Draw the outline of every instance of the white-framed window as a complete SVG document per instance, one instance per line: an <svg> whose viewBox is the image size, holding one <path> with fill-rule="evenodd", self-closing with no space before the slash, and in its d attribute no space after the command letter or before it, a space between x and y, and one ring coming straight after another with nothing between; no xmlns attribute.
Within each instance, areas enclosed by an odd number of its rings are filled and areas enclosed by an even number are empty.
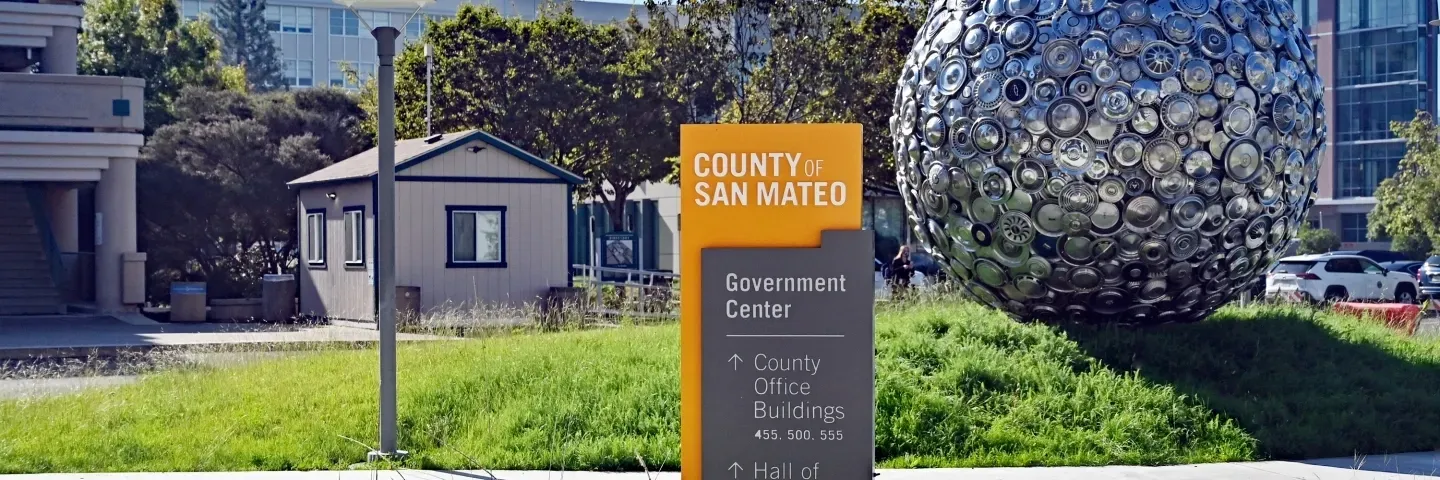
<svg viewBox="0 0 1440 480"><path fill-rule="evenodd" d="M360 25L359 18L352 12L346 9L336 8L329 9L330 14L329 23L329 32L331 35L344 36L360 36Z"/></svg>
<svg viewBox="0 0 1440 480"><path fill-rule="evenodd" d="M391 14L387 12L361 11L362 18L363 18L370 29L386 26L391 26Z"/></svg>
<svg viewBox="0 0 1440 480"><path fill-rule="evenodd" d="M420 39L427 27L427 22L438 22L443 20L448 17L439 15L417 14L405 25L405 35L408 40Z"/></svg>
<svg viewBox="0 0 1440 480"><path fill-rule="evenodd" d="M360 206L344 207L344 227L345 243L344 260L347 266L360 265L365 265L365 232L364 207Z"/></svg>
<svg viewBox="0 0 1440 480"><path fill-rule="evenodd" d="M306 87L313 86L314 83L313 60L284 60L282 63L282 74L285 84L296 87Z"/></svg>
<svg viewBox="0 0 1440 480"><path fill-rule="evenodd" d="M448 248L447 268L506 268L506 206L447 206Z"/></svg>
<svg viewBox="0 0 1440 480"><path fill-rule="evenodd" d="M308 7L280 6L267 6L264 13L268 30L272 32L295 33L313 33L313 10Z"/></svg>
<svg viewBox="0 0 1440 480"><path fill-rule="evenodd" d="M360 81L363 82L375 75L377 71L377 66L375 62L330 61L329 86L351 89L358 89ZM359 79L359 83L354 79L349 78L346 74L343 66L347 64L357 72Z"/></svg>
<svg viewBox="0 0 1440 480"><path fill-rule="evenodd" d="M304 243L304 258L310 266L322 267L326 265L326 254L325 209L308 209L305 214Z"/></svg>
<svg viewBox="0 0 1440 480"><path fill-rule="evenodd" d="M181 0L179 3L181 14L188 20L193 20L198 19L200 15L209 13L214 3L201 0Z"/></svg>

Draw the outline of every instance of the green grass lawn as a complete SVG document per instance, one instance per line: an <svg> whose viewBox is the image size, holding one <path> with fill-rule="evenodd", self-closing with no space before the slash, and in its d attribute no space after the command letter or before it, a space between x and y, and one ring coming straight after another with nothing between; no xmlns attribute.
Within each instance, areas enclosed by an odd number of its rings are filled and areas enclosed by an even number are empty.
<svg viewBox="0 0 1440 480"><path fill-rule="evenodd" d="M1159 464L1334 456L1422 450L1440 447L1440 342L1402 337L1379 327L1348 318L1285 307L1228 308L1205 323L1138 330L1089 327L1059 328L1014 323L991 310L963 303L938 303L902 310L882 309L878 319L877 456L886 467ZM679 452L678 327L672 325L500 337L470 341L402 345L399 353L401 445L413 453L407 467L460 469L640 469L641 457L650 469L676 470ZM308 353L232 368L194 368L151 375L137 384L38 400L0 402L0 473L98 471L333 469L362 461L375 433L376 354L372 349Z"/></svg>

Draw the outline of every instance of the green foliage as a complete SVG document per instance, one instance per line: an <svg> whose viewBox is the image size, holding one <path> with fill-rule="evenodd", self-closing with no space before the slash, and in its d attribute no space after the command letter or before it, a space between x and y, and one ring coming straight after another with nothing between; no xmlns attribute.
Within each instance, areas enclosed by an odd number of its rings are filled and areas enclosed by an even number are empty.
<svg viewBox="0 0 1440 480"><path fill-rule="evenodd" d="M1396 239L1410 239L1418 243L1418 238L1423 237L1429 245L1440 244L1440 195L1435 194L1440 191L1440 145L1437 141L1440 131L1429 114L1421 112L1412 122L1392 122L1391 127L1397 138L1405 139L1407 149L1394 175L1382 181L1376 191L1377 206L1369 218L1370 236L1376 237L1385 232Z"/></svg>
<svg viewBox="0 0 1440 480"><path fill-rule="evenodd" d="M265 0L217 0L212 11L222 50L222 58L226 64L244 66L248 85L259 91L267 91L289 87L284 84L282 67L274 40L267 27L263 12L267 8Z"/></svg>
<svg viewBox="0 0 1440 480"><path fill-rule="evenodd" d="M864 180L868 185L894 186L893 144L889 130L895 86L904 60L924 18L925 11L921 2L876 0L821 0L797 2L722 0L710 2L679 2L679 11L687 16L711 47L703 50L711 61L730 66L735 79L720 85L723 104L718 120L725 123L857 123L862 125L864 170Z"/></svg>
<svg viewBox="0 0 1440 480"><path fill-rule="evenodd" d="M1355 453L1431 450L1440 436L1440 397L1432 392L1440 377L1440 339L1406 336L1352 317L1294 307L1225 307L1210 322L1139 329L1104 327L1055 328L1014 322L993 310L961 302L899 306L877 310L877 459L883 467L1165 464L1350 456ZM641 470L676 470L679 457L679 329L672 325L400 345L399 442L412 452L407 467L437 469ZM340 469L364 459L367 448L346 438L374 445L375 350L310 353L237 367L172 371L147 378L138 384L30 401L0 402L0 474L57 471L202 471L276 469Z"/></svg>
<svg viewBox="0 0 1440 480"><path fill-rule="evenodd" d="M1403 253L1409 258L1416 260L1423 260L1429 257L1435 250L1428 237L1420 235L1407 235L1409 236L1397 237L1393 237L1391 249L1394 251Z"/></svg>
<svg viewBox="0 0 1440 480"><path fill-rule="evenodd" d="M194 277L208 281L212 297L252 296L258 294L260 275L293 269L296 240L293 194L284 183L368 148L369 141L359 133L364 113L349 93L323 88L257 95L231 91L186 89L176 104L177 121L154 132L143 151L137 175L139 210L146 213L141 224L141 239L150 258L152 297L163 298L170 282Z"/></svg>
<svg viewBox="0 0 1440 480"><path fill-rule="evenodd" d="M1302 226L1297 235L1300 242L1297 253L1301 255L1325 253L1339 249L1342 244L1339 238L1332 230L1321 228L1312 228L1307 224Z"/></svg>
<svg viewBox="0 0 1440 480"><path fill-rule="evenodd" d="M175 0L93 0L85 3L85 27L79 37L78 71L84 75L117 76L140 78L146 80L145 109L147 130L152 131L169 123L172 118L171 107L185 86L213 87L221 81L219 42L204 21L182 21Z"/></svg>

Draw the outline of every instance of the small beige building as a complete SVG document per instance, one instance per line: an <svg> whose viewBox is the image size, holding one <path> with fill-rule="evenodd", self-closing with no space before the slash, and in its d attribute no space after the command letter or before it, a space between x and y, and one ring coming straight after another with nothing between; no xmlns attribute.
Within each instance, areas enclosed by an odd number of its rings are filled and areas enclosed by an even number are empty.
<svg viewBox="0 0 1440 480"><path fill-rule="evenodd" d="M584 179L484 132L472 130L399 141L396 146L396 286L420 288L420 312L494 306L519 306L536 303L553 288L571 285L568 241L572 236L572 191ZM378 149L372 149L287 183L297 194L300 268L298 273L301 314L324 318L371 321L375 318L374 223Z"/></svg>

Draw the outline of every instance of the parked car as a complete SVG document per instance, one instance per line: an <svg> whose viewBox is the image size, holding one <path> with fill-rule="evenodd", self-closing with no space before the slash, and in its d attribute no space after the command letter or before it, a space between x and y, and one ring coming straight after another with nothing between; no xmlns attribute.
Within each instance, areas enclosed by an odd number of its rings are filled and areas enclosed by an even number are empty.
<svg viewBox="0 0 1440 480"><path fill-rule="evenodd" d="M1351 255L1364 257L1378 263L1385 262L1408 261L1412 260L1403 253L1384 250L1352 250L1350 251L1334 251L1322 254L1327 256L1334 255Z"/></svg>
<svg viewBox="0 0 1440 480"><path fill-rule="evenodd" d="M1310 301L1381 300L1392 300L1402 303L1414 303L1419 292L1414 277L1406 273L1389 271L1367 257L1356 255L1340 255L1332 252L1328 254L1296 256L1283 258L1268 272L1265 292L1267 296L1278 296L1299 295L1302 299Z"/></svg>
<svg viewBox="0 0 1440 480"><path fill-rule="evenodd" d="M1422 299L1428 299L1440 297L1440 256L1431 256L1424 263L1424 264L1416 274L1416 278L1419 284L1419 297Z"/></svg>
<svg viewBox="0 0 1440 480"><path fill-rule="evenodd" d="M1417 276L1418 272L1425 262L1408 260L1404 261L1379 262L1379 265L1389 271L1396 272L1402 272L1412 276Z"/></svg>

